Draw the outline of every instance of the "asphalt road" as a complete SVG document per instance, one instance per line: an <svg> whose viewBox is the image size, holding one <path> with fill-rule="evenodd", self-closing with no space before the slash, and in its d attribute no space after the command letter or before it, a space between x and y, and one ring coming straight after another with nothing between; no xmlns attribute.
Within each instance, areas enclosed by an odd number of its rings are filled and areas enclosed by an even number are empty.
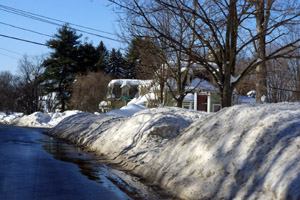
<svg viewBox="0 0 300 200"><path fill-rule="evenodd" d="M131 199L124 193L103 176L99 176L100 172L93 167L92 159L78 148L60 141L54 139L46 135L42 134L42 129L37 129L0 125L0 200L42 200L46 199L57 200L79 200L116 199Z"/></svg>

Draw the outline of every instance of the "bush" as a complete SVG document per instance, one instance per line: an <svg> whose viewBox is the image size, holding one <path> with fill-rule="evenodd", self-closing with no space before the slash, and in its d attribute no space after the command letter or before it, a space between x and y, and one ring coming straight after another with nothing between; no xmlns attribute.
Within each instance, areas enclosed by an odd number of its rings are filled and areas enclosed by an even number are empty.
<svg viewBox="0 0 300 200"><path fill-rule="evenodd" d="M71 98L71 108L83 111L94 112L99 110L99 103L103 100L105 99L107 92L107 86L111 78L110 76L103 72L90 72L86 75L82 76L77 76L72 86L72 90L73 90Z"/></svg>

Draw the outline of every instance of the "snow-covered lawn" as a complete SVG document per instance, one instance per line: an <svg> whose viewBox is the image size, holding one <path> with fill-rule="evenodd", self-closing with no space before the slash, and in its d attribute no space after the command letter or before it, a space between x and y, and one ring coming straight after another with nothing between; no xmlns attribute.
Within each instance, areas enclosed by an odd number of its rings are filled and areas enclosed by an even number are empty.
<svg viewBox="0 0 300 200"><path fill-rule="evenodd" d="M235 106L223 109L216 113L208 114L201 112L190 111L177 108L159 108L142 110L130 116L104 115L96 115L89 113L79 113L66 118L53 128L48 130L48 134L68 140L76 144L84 146L106 156L112 163L118 163L122 167L144 178L173 195L185 199L300 199L300 103L279 103L277 104L251 105Z"/></svg>

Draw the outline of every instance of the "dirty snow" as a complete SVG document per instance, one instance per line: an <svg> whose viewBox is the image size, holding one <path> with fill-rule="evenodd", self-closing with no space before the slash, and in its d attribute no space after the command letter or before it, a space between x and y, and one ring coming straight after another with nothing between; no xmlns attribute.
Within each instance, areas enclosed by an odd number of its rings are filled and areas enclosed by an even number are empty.
<svg viewBox="0 0 300 200"><path fill-rule="evenodd" d="M116 163L122 167L158 186L171 195L184 199L300 199L300 103L279 103L262 105L246 104L225 108L216 113L208 114L200 112L168 107L152 109L145 109L135 113L131 116L117 113L113 115L97 115L82 112L66 118L53 128L48 130L48 134L65 139L106 156L109 162ZM4 115L0 112L0 120L3 120ZM134 107L130 108L137 111Z"/></svg>

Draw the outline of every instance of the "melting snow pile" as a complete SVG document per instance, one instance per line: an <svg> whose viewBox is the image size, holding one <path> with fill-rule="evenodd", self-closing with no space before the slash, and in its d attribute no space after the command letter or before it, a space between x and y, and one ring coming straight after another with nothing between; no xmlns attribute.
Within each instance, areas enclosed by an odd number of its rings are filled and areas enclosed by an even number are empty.
<svg viewBox="0 0 300 200"><path fill-rule="evenodd" d="M33 127L37 127L50 128L55 126L61 121L65 118L76 114L81 113L81 111L73 110L69 111L66 111L62 113L48 113L36 112L32 114L28 115L24 115L23 113L13 113L8 115L4 112L0 112L0 124L5 124L23 126ZM121 108L120 110L113 110L108 113L104 114L107 116L128 116L132 115L137 112L142 110L149 109L146 107L141 105L131 104ZM98 112L97 115L99 114Z"/></svg>
<svg viewBox="0 0 300 200"><path fill-rule="evenodd" d="M2 112L0 112L0 124L16 124L19 119L23 116L23 113L15 113L7 115L6 113Z"/></svg>
<svg viewBox="0 0 300 200"><path fill-rule="evenodd" d="M80 113L80 111L74 110L72 111L66 111L62 113L48 113L36 112L30 115L22 116L24 117L20 118L17 124L17 125L21 126L38 127L43 127L47 128L56 126L57 124L65 118L76 114Z"/></svg>
<svg viewBox="0 0 300 200"><path fill-rule="evenodd" d="M66 111L62 113L48 113L36 112L32 114L28 115L24 115L21 113L16 113L8 115L2 112L0 112L0 124L11 124L20 126L39 127L43 127L47 128L56 126L59 122L65 118L75 114L77 114L81 111Z"/></svg>
<svg viewBox="0 0 300 200"><path fill-rule="evenodd" d="M86 146L105 155L114 162L118 162L125 168L143 177L167 191L173 195L185 199L300 199L300 103L282 103L278 104L252 105L243 105L226 108L216 113L208 115L204 113L190 111L174 108L163 108L143 110L130 117L123 117L100 115L99 116L86 113L81 113L65 119L54 128L49 130L49 134L68 139L77 144Z"/></svg>
<svg viewBox="0 0 300 200"><path fill-rule="evenodd" d="M180 133L194 121L202 117L206 116L206 113L185 110L177 108L159 108L155 109L147 109L139 112L130 117L125 117L113 115L95 115L88 113L82 113L66 119L48 132L52 135L68 139L78 145L85 146L98 151L112 158L122 156L118 159L128 158L128 159L140 156L147 153L156 155L159 151L158 150L164 147L166 143L177 137Z"/></svg>

